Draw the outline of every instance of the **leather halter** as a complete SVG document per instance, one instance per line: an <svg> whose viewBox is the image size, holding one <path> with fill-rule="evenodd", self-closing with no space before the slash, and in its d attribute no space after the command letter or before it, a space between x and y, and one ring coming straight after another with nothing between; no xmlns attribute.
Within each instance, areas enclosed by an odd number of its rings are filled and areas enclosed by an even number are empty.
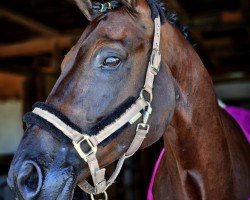
<svg viewBox="0 0 250 200"><path fill-rule="evenodd" d="M154 37L152 51L148 65L144 87L142 89L139 97L133 105L129 108L114 122L108 125L95 135L91 135L83 134L79 132L65 123L55 115L44 109L38 107L34 107L33 114L37 115L53 125L72 140L74 147L82 159L88 164L94 185L93 187L85 180L77 185L82 189L82 190L91 195L91 199L94 200L94 195L104 193L106 200L108 197L106 191L109 186L114 182L122 168L124 161L135 153L139 149L149 130L149 125L147 122L152 111L151 104L153 97L152 93L154 80L155 76L159 71L161 61L160 46L160 36L161 24L159 16L154 19ZM110 136L128 122L131 124L135 123L142 115L142 122L137 124L136 133L134 138L129 148L122 156L119 160L116 169L108 180L105 179L105 168L100 168L96 155L98 146L100 143ZM81 147L84 143L84 147L88 146L90 150L86 153ZM149 94L149 99L147 99L145 93Z"/></svg>

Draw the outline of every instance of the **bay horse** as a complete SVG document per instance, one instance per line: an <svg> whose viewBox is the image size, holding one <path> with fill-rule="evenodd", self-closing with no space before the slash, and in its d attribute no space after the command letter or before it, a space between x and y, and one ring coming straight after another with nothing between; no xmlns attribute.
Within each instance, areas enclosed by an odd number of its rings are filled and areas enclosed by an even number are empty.
<svg viewBox="0 0 250 200"><path fill-rule="evenodd" d="M63 61L61 74L46 101L35 104L32 112L25 115L24 119L27 124L27 128L10 167L8 178L8 183L18 199L30 200L34 199L59 200L73 199L74 188L78 185L94 199L95 194L104 193L107 200L106 189L116 178L125 159L133 154L139 148L145 148L163 137L164 145L167 150L158 170L153 191L154 199L159 200L167 199L172 200L195 199L212 200L246 200L250 192L250 148L239 127L234 120L218 107L217 100L211 80L202 62L190 43L184 38L182 33L171 22L171 17L163 14L160 2L152 0L125 0L102 3L76 0L78 6L91 23L84 31L76 45L72 48ZM105 179L105 167L120 158L117 169L109 180ZM94 187L90 186L85 180L92 175Z"/></svg>

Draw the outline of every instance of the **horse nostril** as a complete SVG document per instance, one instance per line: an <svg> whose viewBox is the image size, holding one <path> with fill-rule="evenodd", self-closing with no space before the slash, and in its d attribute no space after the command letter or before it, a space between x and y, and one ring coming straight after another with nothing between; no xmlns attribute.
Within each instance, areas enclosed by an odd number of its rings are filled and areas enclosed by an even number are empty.
<svg viewBox="0 0 250 200"><path fill-rule="evenodd" d="M39 192L41 188L42 184L42 175L41 170L37 164L35 162L31 161L25 161L22 165L17 178L17 182L18 188L23 198L29 200L34 198Z"/></svg>

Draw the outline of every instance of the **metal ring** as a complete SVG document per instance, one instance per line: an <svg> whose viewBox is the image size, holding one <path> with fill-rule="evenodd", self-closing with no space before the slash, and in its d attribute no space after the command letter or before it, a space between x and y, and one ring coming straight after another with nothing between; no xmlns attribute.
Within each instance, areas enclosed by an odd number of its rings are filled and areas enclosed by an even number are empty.
<svg viewBox="0 0 250 200"><path fill-rule="evenodd" d="M151 103L147 101L148 102L146 102L148 107L147 108L151 107Z"/></svg>
<svg viewBox="0 0 250 200"><path fill-rule="evenodd" d="M150 92L147 90L146 90L145 86L140 92L140 98L144 99L144 100L150 104L151 104L153 97L153 96L152 92ZM146 92L149 94L149 100L148 102L144 95L143 93Z"/></svg>
<svg viewBox="0 0 250 200"><path fill-rule="evenodd" d="M112 9L112 5L111 2L107 2L106 5L107 3L107 7L110 11Z"/></svg>
<svg viewBox="0 0 250 200"><path fill-rule="evenodd" d="M108 196L106 191L103 192L105 199L103 200L108 200ZM94 195L92 192L90 195L91 196L91 200L95 200ZM101 192L101 194L102 194L102 193Z"/></svg>
<svg viewBox="0 0 250 200"><path fill-rule="evenodd" d="M106 4L101 4L101 9L100 7L99 12L103 13L107 12L107 9Z"/></svg>

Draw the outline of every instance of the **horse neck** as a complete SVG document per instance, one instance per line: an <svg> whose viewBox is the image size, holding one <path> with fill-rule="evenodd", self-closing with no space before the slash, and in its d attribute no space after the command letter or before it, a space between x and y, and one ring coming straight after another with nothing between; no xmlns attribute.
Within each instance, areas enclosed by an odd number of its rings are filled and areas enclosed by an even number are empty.
<svg viewBox="0 0 250 200"><path fill-rule="evenodd" d="M174 116L171 125L178 130L188 130L189 133L198 134L202 131L205 132L209 132L217 134L217 132L222 132L222 126L219 109L216 96L214 91L212 82L210 77L198 55L188 41L185 40L181 33L172 26L167 23L162 29L168 33L163 34L162 41L165 50L162 50L163 54L163 63L166 63L169 67L176 86L176 107ZM179 122L183 122L180 125Z"/></svg>
<svg viewBox="0 0 250 200"><path fill-rule="evenodd" d="M165 24L162 31L166 31L162 38L163 48L163 62L167 63L174 78L176 83L176 106L175 113L169 127L164 135L164 143L167 150L165 161L165 166L174 173L169 174L176 184L175 189L179 188L178 192L183 191L180 195L189 196L192 189L200 189L200 197L207 197L206 191L216 190L214 183L218 183L217 187L221 189L218 185L229 184L230 189L230 185L228 179L230 176L230 158L226 140L217 102L217 99L213 89L212 81L200 59L191 45L184 38L180 32L170 25ZM208 195L224 195L225 189L222 191L212 192ZM216 196L210 199L216 199Z"/></svg>

